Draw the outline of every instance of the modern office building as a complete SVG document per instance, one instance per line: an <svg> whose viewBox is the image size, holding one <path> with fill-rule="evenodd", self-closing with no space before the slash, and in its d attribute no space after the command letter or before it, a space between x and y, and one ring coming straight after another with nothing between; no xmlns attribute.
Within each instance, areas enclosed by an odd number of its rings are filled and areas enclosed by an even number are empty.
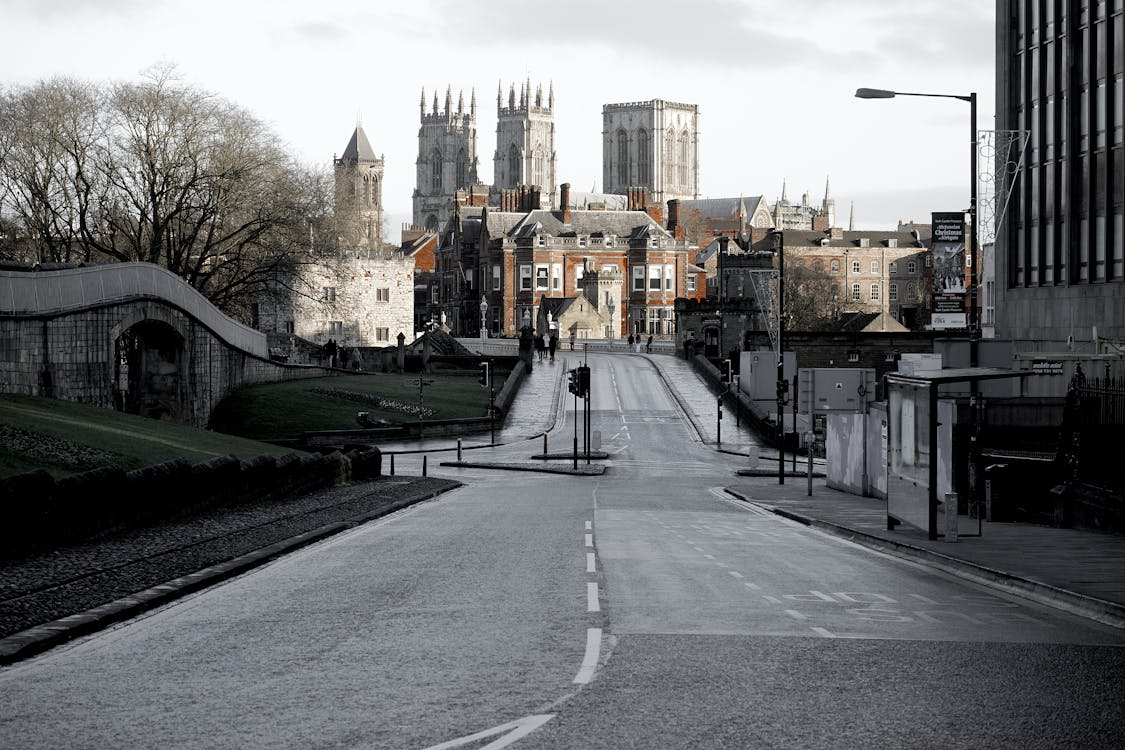
<svg viewBox="0 0 1125 750"><path fill-rule="evenodd" d="M995 243L995 336L1012 340L1022 350L1112 351L1125 342L1125 227L1123 223L1123 123L1125 108L1123 92L1123 0L997 0L996 88L997 130L1025 131L1031 138Z"/></svg>

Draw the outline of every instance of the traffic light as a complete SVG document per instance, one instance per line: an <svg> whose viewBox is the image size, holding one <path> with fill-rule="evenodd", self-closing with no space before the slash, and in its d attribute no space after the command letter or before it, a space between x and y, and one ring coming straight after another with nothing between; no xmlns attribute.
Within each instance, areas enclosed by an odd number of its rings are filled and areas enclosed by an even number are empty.
<svg viewBox="0 0 1125 750"><path fill-rule="evenodd" d="M485 361L479 362L479 370L480 374L477 382L483 387L488 387L490 382L489 374L489 363Z"/></svg>
<svg viewBox="0 0 1125 750"><path fill-rule="evenodd" d="M577 368L577 383L578 391L577 396L584 397L588 396L590 389L590 367L583 365Z"/></svg>
<svg viewBox="0 0 1125 750"><path fill-rule="evenodd" d="M732 363L730 359L724 359L721 363L720 374L722 382L728 383L732 383L733 381Z"/></svg>
<svg viewBox="0 0 1125 750"><path fill-rule="evenodd" d="M568 370L568 391L576 396L579 395L579 388L578 383L577 370Z"/></svg>

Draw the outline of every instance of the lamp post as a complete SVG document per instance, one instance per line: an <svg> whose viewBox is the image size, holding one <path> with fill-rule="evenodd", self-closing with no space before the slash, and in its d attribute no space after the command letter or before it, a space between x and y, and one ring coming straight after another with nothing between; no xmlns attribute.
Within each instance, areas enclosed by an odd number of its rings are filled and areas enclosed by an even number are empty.
<svg viewBox="0 0 1125 750"><path fill-rule="evenodd" d="M488 305L487 300L482 297L480 304L480 337L482 341L487 338L487 315Z"/></svg>
<svg viewBox="0 0 1125 750"><path fill-rule="evenodd" d="M778 346L776 395L777 403L778 449L778 476L779 484L784 484L784 424L783 415L788 385L784 371L784 233L779 230L771 230L778 257L778 329L777 340Z"/></svg>
<svg viewBox="0 0 1125 750"><path fill-rule="evenodd" d="M616 310L612 296L607 291L606 296L606 307L609 315L610 323L608 330L608 335L610 348L612 349L614 335L615 321L614 314Z"/></svg>
<svg viewBox="0 0 1125 750"><path fill-rule="evenodd" d="M900 96L912 96L956 99L970 103L970 145L971 149L970 168L970 197L969 210L971 230L969 240L969 251L971 256L969 286L970 303L969 316L970 352L971 366L976 366L976 340L979 336L977 309L978 250L977 243L977 96L976 92L965 95L901 92L880 89L860 88L855 91L855 97L863 99L885 99Z"/></svg>

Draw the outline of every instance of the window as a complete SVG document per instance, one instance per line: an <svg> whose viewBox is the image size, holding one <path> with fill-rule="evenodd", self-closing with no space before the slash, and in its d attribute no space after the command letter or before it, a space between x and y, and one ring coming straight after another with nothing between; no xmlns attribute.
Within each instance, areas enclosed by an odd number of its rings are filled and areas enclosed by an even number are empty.
<svg viewBox="0 0 1125 750"><path fill-rule="evenodd" d="M327 326L329 336L340 336L343 332L343 325L342 321L328 321Z"/></svg>
<svg viewBox="0 0 1125 750"><path fill-rule="evenodd" d="M871 274L878 274L880 271L879 265L879 261L873 260L871 263Z"/></svg>
<svg viewBox="0 0 1125 750"><path fill-rule="evenodd" d="M581 290L581 282L584 276L585 264L585 258L583 263L574 266L574 272L573 276L576 290Z"/></svg>
<svg viewBox="0 0 1125 750"><path fill-rule="evenodd" d="M292 320L287 320L285 323L285 333L291 334L295 334L295 322Z"/></svg>
<svg viewBox="0 0 1125 750"><path fill-rule="evenodd" d="M533 266L526 264L520 265L520 291L532 291L532 280Z"/></svg>
<svg viewBox="0 0 1125 750"><path fill-rule="evenodd" d="M674 282L675 278L674 267L673 265L666 265L664 268L664 290L670 292L674 291Z"/></svg>
<svg viewBox="0 0 1125 750"><path fill-rule="evenodd" d="M880 288L878 284L872 284L870 287L870 301L880 301Z"/></svg>
<svg viewBox="0 0 1125 750"><path fill-rule="evenodd" d="M648 275L649 279L648 289L651 291L659 291L662 289L661 276L661 266L656 264L650 264L648 267L649 271Z"/></svg>
<svg viewBox="0 0 1125 750"><path fill-rule="evenodd" d="M606 236L604 239L604 246L608 248L614 247L614 236Z"/></svg>
<svg viewBox="0 0 1125 750"><path fill-rule="evenodd" d="M917 266L915 261L909 261L907 265L907 273L910 275L915 275L917 270Z"/></svg>
<svg viewBox="0 0 1125 750"><path fill-rule="evenodd" d="M813 270L818 273L823 273L823 261L819 259L813 261Z"/></svg>
<svg viewBox="0 0 1125 750"><path fill-rule="evenodd" d="M547 291L550 287L549 274L550 268L546 265L535 265L535 287L536 291Z"/></svg>
<svg viewBox="0 0 1125 750"><path fill-rule="evenodd" d="M860 284L852 284L852 299L858 302L861 298L861 288Z"/></svg>
<svg viewBox="0 0 1125 750"><path fill-rule="evenodd" d="M465 149L461 148L458 153L456 167L457 171L456 177L457 181L455 187L462 187L467 185L468 161Z"/></svg>
<svg viewBox="0 0 1125 750"><path fill-rule="evenodd" d="M831 273L839 273L840 269L840 264L839 260L831 260Z"/></svg>
<svg viewBox="0 0 1125 750"><path fill-rule="evenodd" d="M892 261L889 265L889 274L897 274L897 261Z"/></svg>
<svg viewBox="0 0 1125 750"><path fill-rule="evenodd" d="M620 186L628 186L629 182L629 169L628 138L625 130L618 130L617 135L618 180Z"/></svg>
<svg viewBox="0 0 1125 750"><path fill-rule="evenodd" d="M861 273L861 262L855 259L852 263L851 270L853 274L857 274Z"/></svg>
<svg viewBox="0 0 1125 750"><path fill-rule="evenodd" d="M696 279L696 275L690 272L687 277L687 292L694 292L697 290Z"/></svg>
<svg viewBox="0 0 1125 750"><path fill-rule="evenodd" d="M493 265L492 268L493 290L497 291L501 289L501 267L498 265Z"/></svg>
<svg viewBox="0 0 1125 750"><path fill-rule="evenodd" d="M331 303L336 301L337 291L336 287L323 287L322 300Z"/></svg>
<svg viewBox="0 0 1125 750"><path fill-rule="evenodd" d="M385 342L389 341L389 329L385 327L376 327L375 331L375 335L376 341Z"/></svg>
<svg viewBox="0 0 1125 750"><path fill-rule="evenodd" d="M587 237L582 236L578 238L578 247L583 248L587 248Z"/></svg>
<svg viewBox="0 0 1125 750"><path fill-rule="evenodd" d="M898 301L898 283L890 283L889 288L889 301Z"/></svg>
<svg viewBox="0 0 1125 750"><path fill-rule="evenodd" d="M508 158L509 182L510 186L515 186L519 185L521 181L520 156L519 152L516 146L512 144L509 149Z"/></svg>
<svg viewBox="0 0 1125 750"><path fill-rule="evenodd" d="M390 301L390 292L389 288L376 288L376 301L382 303L386 303Z"/></svg>
<svg viewBox="0 0 1125 750"><path fill-rule="evenodd" d="M644 291L645 273L645 265L637 265L633 267L633 280L632 291Z"/></svg>
<svg viewBox="0 0 1125 750"><path fill-rule="evenodd" d="M562 291L562 264L556 264L551 265L551 287L553 291Z"/></svg>
<svg viewBox="0 0 1125 750"><path fill-rule="evenodd" d="M646 130L640 129L637 133L638 175L638 183L643 186L647 186L650 180L649 153L649 144L648 140L649 136Z"/></svg>
<svg viewBox="0 0 1125 750"><path fill-rule="evenodd" d="M431 188L435 191L441 190L442 177L442 157L439 151L435 149L431 154Z"/></svg>
<svg viewBox="0 0 1125 750"><path fill-rule="evenodd" d="M431 287L431 302L435 304L440 302L440 287L436 284Z"/></svg>

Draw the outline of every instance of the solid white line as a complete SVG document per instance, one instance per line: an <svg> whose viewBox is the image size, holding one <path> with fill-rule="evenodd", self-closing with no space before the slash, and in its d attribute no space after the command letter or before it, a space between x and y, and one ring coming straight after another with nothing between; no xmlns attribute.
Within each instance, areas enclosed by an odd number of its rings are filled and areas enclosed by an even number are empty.
<svg viewBox="0 0 1125 750"><path fill-rule="evenodd" d="M477 743L477 741L503 733L507 734L482 747L479 750L499 750L528 735L553 718L555 714L540 714L530 716L466 736L432 746L426 750L449 750Z"/></svg>
<svg viewBox="0 0 1125 750"><path fill-rule="evenodd" d="M595 582L589 582L587 585L587 602L588 612L596 612L600 611L598 588L598 584Z"/></svg>
<svg viewBox="0 0 1125 750"><path fill-rule="evenodd" d="M803 620L807 619L807 617L798 611L790 609L785 611L787 614L796 619Z"/></svg>
<svg viewBox="0 0 1125 750"><path fill-rule="evenodd" d="M592 530L592 522L590 521L586 521L585 524L585 529L588 530Z"/></svg>
<svg viewBox="0 0 1125 750"><path fill-rule="evenodd" d="M734 577L739 579L743 578L743 576L740 572L734 571L728 571L729 574Z"/></svg>
<svg viewBox="0 0 1125 750"><path fill-rule="evenodd" d="M593 547L593 535L588 532L585 536L585 547Z"/></svg>
<svg viewBox="0 0 1125 750"><path fill-rule="evenodd" d="M587 639L584 657L580 669L572 682L578 684L588 684L593 677L599 659L601 638L602 632L600 628L589 628L587 632Z"/></svg>
<svg viewBox="0 0 1125 750"><path fill-rule="evenodd" d="M836 638L837 636L833 633L822 627L813 627L812 630L822 636L828 638Z"/></svg>
<svg viewBox="0 0 1125 750"><path fill-rule="evenodd" d="M595 554L591 552L586 554L586 573L596 573L596 567Z"/></svg>

